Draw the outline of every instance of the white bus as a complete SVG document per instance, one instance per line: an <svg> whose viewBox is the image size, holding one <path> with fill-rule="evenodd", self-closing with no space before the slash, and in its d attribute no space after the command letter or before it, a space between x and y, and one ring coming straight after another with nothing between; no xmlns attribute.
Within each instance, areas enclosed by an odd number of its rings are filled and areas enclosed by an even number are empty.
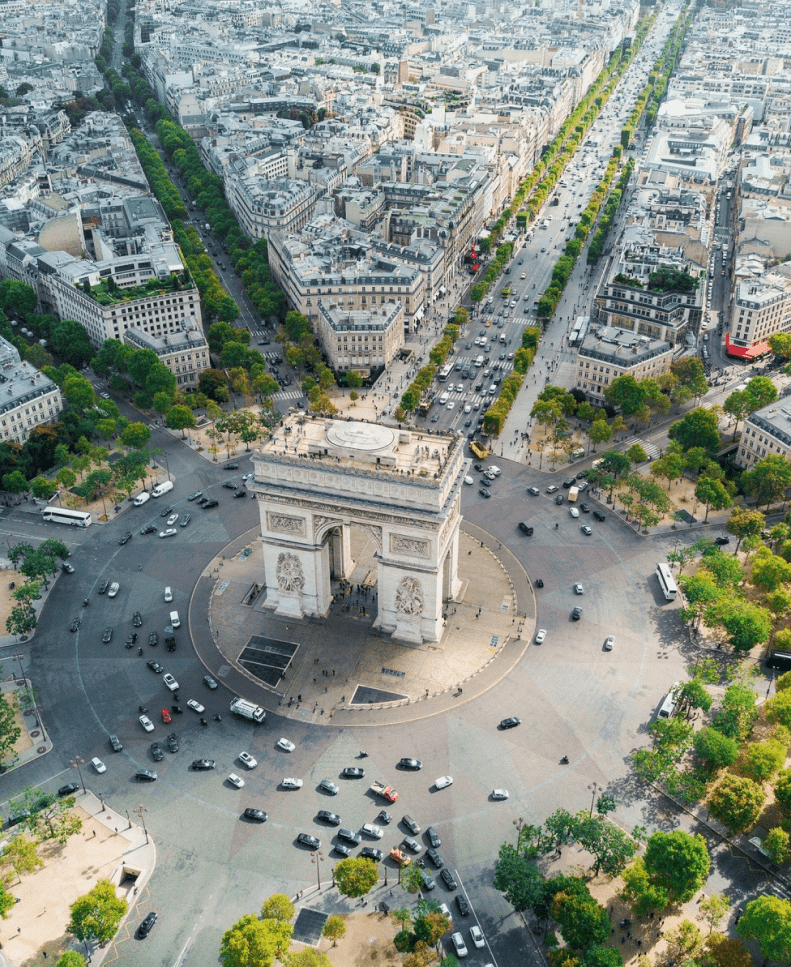
<svg viewBox="0 0 791 967"><path fill-rule="evenodd" d="M441 368L438 373L437 377L438 381L442 382L446 382L448 378L453 370L453 364L449 363Z"/></svg>
<svg viewBox="0 0 791 967"><path fill-rule="evenodd" d="M667 600L674 600L677 594L678 589L671 572L669 565L666 563L658 563L656 569L656 574L661 588Z"/></svg>
<svg viewBox="0 0 791 967"><path fill-rule="evenodd" d="M53 522L81 527L88 527L92 522L90 513L57 507L49 507L42 511L42 517L44 521Z"/></svg>

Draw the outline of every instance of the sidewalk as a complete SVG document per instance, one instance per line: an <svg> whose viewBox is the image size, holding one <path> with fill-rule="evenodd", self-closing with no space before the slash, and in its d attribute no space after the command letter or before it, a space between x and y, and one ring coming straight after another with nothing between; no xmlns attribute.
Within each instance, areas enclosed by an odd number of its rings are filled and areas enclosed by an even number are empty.
<svg viewBox="0 0 791 967"><path fill-rule="evenodd" d="M37 705L34 703L30 709L30 714L25 714L20 708L17 714L17 720L22 730L22 734L15 744L16 760L6 769L6 773L11 772L47 753L52 750L53 744L41 719ZM33 689L33 683L28 679L20 678L4 682L0 686L0 690L4 697L16 691L20 688Z"/></svg>
<svg viewBox="0 0 791 967"><path fill-rule="evenodd" d="M110 808L90 791L76 794L75 809L82 814L83 828L62 846L55 841L46 841L38 848L46 865L35 873L24 876L9 888L18 901L0 925L0 967L11 967L24 963L37 966L55 962L62 953L69 949L78 950L97 966L112 952L111 960L116 959L115 945L130 939L143 915L137 911L137 903L148 899L147 885L156 863L156 846L143 828ZM69 905L91 890L99 879L110 879L129 904L129 909L114 940L105 946L86 946L63 932L70 917Z"/></svg>

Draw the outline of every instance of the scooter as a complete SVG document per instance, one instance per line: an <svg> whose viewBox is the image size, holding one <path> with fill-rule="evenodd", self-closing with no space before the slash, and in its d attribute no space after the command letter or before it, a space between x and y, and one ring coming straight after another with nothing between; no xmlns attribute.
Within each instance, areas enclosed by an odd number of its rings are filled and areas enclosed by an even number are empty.
<svg viewBox="0 0 791 967"><path fill-rule="evenodd" d="M89 599L87 598L85 598L83 604L83 606L84 608L88 606L89 604Z"/></svg>
<svg viewBox="0 0 791 967"><path fill-rule="evenodd" d="M143 655L143 649L142 647L138 647L138 655L141 656Z"/></svg>

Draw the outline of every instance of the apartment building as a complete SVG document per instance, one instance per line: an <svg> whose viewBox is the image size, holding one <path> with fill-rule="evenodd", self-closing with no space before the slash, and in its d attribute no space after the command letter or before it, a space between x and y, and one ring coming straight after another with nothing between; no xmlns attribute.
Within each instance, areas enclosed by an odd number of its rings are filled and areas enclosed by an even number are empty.
<svg viewBox="0 0 791 967"><path fill-rule="evenodd" d="M224 184L229 205L244 231L253 238L270 238L273 232L297 232L309 222L315 211L318 195L313 186L306 181L297 181L285 179L269 180L246 174L239 176L230 173Z"/></svg>
<svg viewBox="0 0 791 967"><path fill-rule="evenodd" d="M698 291L690 293L674 292L658 292L631 286L623 282L612 281L603 285L594 299L592 310L592 321L606 326L629 330L640 335L676 346L687 332L697 333L701 322L701 297Z"/></svg>
<svg viewBox="0 0 791 967"><path fill-rule="evenodd" d="M606 389L617 377L628 374L638 380L646 378L655 378L669 371L673 356L673 348L668 342L637 334L631 330L609 327L594 326L585 336L578 348L576 387L587 395L591 403L601 405L604 401Z"/></svg>
<svg viewBox="0 0 791 967"><path fill-rule="evenodd" d="M337 372L356 371L366 378L372 373L386 368L404 344L404 304L391 302L372 307L366 311L341 309L338 305L330 305L320 301L317 313L317 335L328 358L330 367Z"/></svg>
<svg viewBox="0 0 791 967"><path fill-rule="evenodd" d="M746 418L736 455L736 464L745 469L749 469L758 461L769 455L775 454L791 461L791 404L786 400L779 400L751 414Z"/></svg>
<svg viewBox="0 0 791 967"><path fill-rule="evenodd" d="M735 289L730 328L726 336L726 350L729 355L746 359L751 359L769 352L768 338L775 333L791 331L791 280L775 272L763 278L737 282Z"/></svg>
<svg viewBox="0 0 791 967"><path fill-rule="evenodd" d="M197 386L200 374L211 365L209 346L202 332L196 329L189 329L175 334L156 336L135 327L130 327L123 334L123 341L137 349L147 349L156 353L160 361L175 375L178 388L183 389Z"/></svg>
<svg viewBox="0 0 791 967"><path fill-rule="evenodd" d="M63 405L59 387L27 361L22 360L17 348L0 336L0 441L23 443L37 425L57 420Z"/></svg>

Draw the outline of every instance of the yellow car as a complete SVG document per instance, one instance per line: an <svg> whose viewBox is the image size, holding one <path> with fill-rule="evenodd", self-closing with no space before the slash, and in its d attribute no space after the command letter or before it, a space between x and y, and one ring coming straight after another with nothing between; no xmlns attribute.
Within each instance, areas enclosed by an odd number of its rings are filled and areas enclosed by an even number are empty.
<svg viewBox="0 0 791 967"><path fill-rule="evenodd" d="M396 847L392 847L389 853L390 858L397 862L400 866L405 867L411 864L411 858L402 851Z"/></svg>

